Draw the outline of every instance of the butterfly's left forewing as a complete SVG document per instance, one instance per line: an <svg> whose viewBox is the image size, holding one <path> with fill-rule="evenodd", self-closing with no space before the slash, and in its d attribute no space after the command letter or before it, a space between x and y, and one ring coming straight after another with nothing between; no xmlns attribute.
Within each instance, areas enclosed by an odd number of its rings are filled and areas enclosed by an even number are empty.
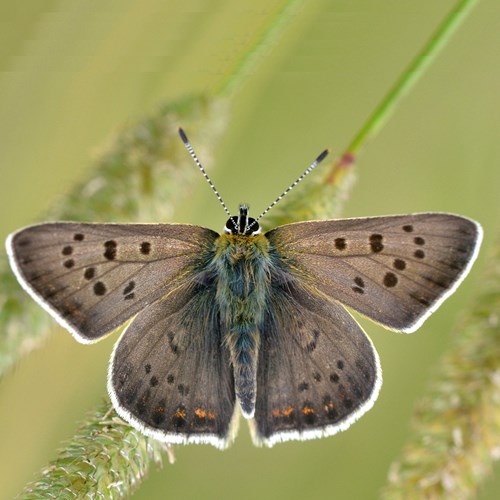
<svg viewBox="0 0 500 500"><path fill-rule="evenodd" d="M343 307L320 294L316 290L289 283L286 287L273 291L262 328L257 375L257 394L255 416L252 425L252 435L255 444L271 446L281 441L311 439L334 434L348 427L371 407L376 399L381 385L381 375L378 356L371 342L358 324Z"/></svg>
<svg viewBox="0 0 500 500"><path fill-rule="evenodd" d="M218 234L202 227L179 224L98 224L57 222L40 224L23 229L10 236L7 242L7 249L12 267L24 289L81 342L85 343L94 342L126 321L146 306L161 298L188 275L196 273L196 268Z"/></svg>
<svg viewBox="0 0 500 500"><path fill-rule="evenodd" d="M214 305L214 290L199 283L190 282L174 290L165 298L148 307L136 317L123 334L116 346L110 364L108 380L108 391L119 414L137 428L155 438L168 443L208 443L223 449L233 440L236 428L234 380L228 350L223 341L218 312Z"/></svg>
<svg viewBox="0 0 500 500"><path fill-rule="evenodd" d="M472 220L451 214L435 213L294 223L279 227L266 234L271 244L277 251L284 263L306 282L311 283L327 295L391 329L408 332L414 331L455 289L468 272L477 255L482 236L481 226Z"/></svg>

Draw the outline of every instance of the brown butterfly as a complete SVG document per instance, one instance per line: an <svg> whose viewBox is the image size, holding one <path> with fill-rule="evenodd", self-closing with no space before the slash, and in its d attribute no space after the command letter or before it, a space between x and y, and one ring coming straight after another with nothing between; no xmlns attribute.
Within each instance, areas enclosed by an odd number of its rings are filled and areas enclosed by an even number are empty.
<svg viewBox="0 0 500 500"><path fill-rule="evenodd" d="M249 217L247 205L241 205L237 216L230 216L222 234L202 227L183 224L100 224L65 222L45 223L25 228L8 237L7 248L12 268L25 290L81 343L96 342L133 317L114 348L109 368L108 389L114 407L125 420L146 434L168 443L209 443L223 449L234 439L239 410L250 420L254 444L272 445L285 440L321 438L347 428L373 405L381 385L381 371L377 353L368 337L343 306L348 306L390 329L411 333L452 293L467 274L478 253L483 231L478 223L461 216L439 213L303 222L284 225L262 234L257 220ZM184 143L228 212L197 158L183 131L179 130ZM326 157L326 150L284 194Z"/></svg>

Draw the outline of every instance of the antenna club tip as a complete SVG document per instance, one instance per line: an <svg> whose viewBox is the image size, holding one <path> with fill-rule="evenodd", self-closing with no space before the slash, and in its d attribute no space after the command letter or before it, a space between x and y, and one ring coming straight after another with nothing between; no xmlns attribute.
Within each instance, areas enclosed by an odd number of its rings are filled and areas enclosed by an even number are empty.
<svg viewBox="0 0 500 500"><path fill-rule="evenodd" d="M187 144L189 142L186 135L184 131L181 127L178 127L178 131L179 135L184 143Z"/></svg>
<svg viewBox="0 0 500 500"><path fill-rule="evenodd" d="M332 151L329 149L325 149L317 158L317 160L316 160L318 163L324 160L328 154Z"/></svg>

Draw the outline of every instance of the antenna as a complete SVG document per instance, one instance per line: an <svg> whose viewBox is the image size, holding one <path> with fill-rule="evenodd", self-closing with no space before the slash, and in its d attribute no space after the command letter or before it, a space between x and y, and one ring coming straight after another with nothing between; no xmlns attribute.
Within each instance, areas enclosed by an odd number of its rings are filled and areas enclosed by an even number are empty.
<svg viewBox="0 0 500 500"><path fill-rule="evenodd" d="M255 221L256 222L258 221L272 208L287 194L301 181L328 155L330 151L326 149L319 155L309 167L305 170L303 174L298 177L293 183L264 210Z"/></svg>
<svg viewBox="0 0 500 500"><path fill-rule="evenodd" d="M186 135L182 128L179 127L178 131L181 138L187 150L195 162L216 196L221 204L227 215L231 218L231 213L230 213L221 197L208 175L205 171Z"/></svg>

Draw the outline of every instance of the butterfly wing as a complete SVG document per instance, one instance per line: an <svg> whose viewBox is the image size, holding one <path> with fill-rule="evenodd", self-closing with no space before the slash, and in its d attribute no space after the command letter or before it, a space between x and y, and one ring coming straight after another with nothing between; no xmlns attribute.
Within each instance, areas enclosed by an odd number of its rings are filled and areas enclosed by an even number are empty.
<svg viewBox="0 0 500 500"><path fill-rule="evenodd" d="M436 213L295 223L279 227L265 234L286 264L327 295L391 329L407 332L415 331L422 323L455 289L468 272L477 255L482 236L481 226L473 221L456 215Z"/></svg>
<svg viewBox="0 0 500 500"><path fill-rule="evenodd" d="M6 242L11 265L21 284L56 320L71 332L78 341L88 343L96 341L126 321L147 305L161 298L201 262L199 261L218 235L213 231L201 227L178 224L96 224L74 223L46 223L26 228L10 236Z"/></svg>
<svg viewBox="0 0 500 500"><path fill-rule="evenodd" d="M147 308L136 317L122 335L116 346L111 359L108 378L108 389L115 408L122 417L144 433L167 443L208 443L223 449L233 440L235 432L235 399L234 382L228 349L223 342L218 311L215 306L215 289L198 284L183 285L169 294L165 300L158 301Z"/></svg>
<svg viewBox="0 0 500 500"><path fill-rule="evenodd" d="M322 296L312 289L308 291L296 285L288 285L285 289L274 293L271 301L272 307L266 316L262 330L258 365L256 406L252 432L254 443L270 446L281 441L310 439L331 435L348 427L372 406L378 395L381 383L381 375L378 356L371 342L358 324L342 306Z"/></svg>

